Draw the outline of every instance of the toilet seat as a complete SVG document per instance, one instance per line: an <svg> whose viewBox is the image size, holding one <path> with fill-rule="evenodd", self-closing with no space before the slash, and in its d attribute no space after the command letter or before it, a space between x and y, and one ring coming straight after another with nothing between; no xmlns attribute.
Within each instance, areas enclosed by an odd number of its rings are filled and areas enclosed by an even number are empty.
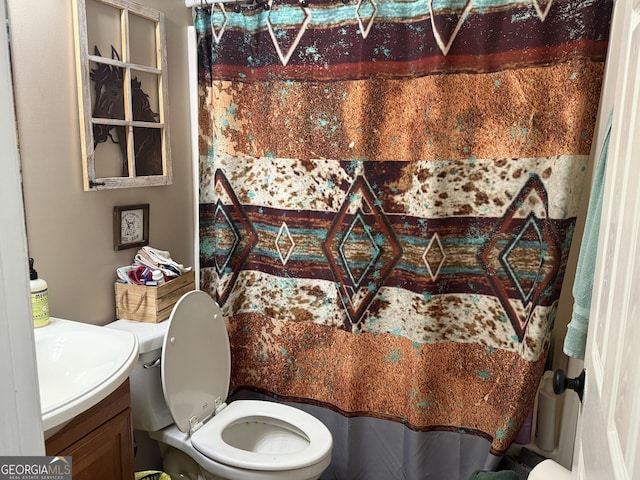
<svg viewBox="0 0 640 480"><path fill-rule="evenodd" d="M203 454L216 461L241 468L256 470L289 470L307 467L314 464L330 452L332 445L331 436L324 424L311 415L292 407L274 402L257 400L238 400L231 403L214 418L193 434L191 440L194 447ZM281 430L289 430L292 437L299 436L299 442L289 446L286 453L248 451L231 445L224 440L224 432L228 427L247 422L249 428L259 422L266 422ZM276 440L282 447L283 439Z"/></svg>
<svg viewBox="0 0 640 480"><path fill-rule="evenodd" d="M292 470L311 466L327 459L332 447L332 436L324 424L311 415L293 407L268 401L239 400L226 405L230 376L230 353L228 335L221 309L209 295L200 291L191 291L182 296L176 304L171 314L163 341L161 378L165 401L176 426L180 431L189 435L192 446L198 451L212 460L231 467L251 470L274 471ZM274 441L282 445L299 443L298 448L287 453L281 453L272 449L268 452L254 451L233 446L225 441L228 429L240 424L245 428L255 428L256 424L264 424L288 433ZM295 437L288 440L283 437Z"/></svg>

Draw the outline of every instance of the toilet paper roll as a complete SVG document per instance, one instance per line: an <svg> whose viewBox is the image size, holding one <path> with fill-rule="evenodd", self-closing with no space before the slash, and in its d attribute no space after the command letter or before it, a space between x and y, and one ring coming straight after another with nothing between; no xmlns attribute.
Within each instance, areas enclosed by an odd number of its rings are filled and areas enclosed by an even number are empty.
<svg viewBox="0 0 640 480"><path fill-rule="evenodd" d="M533 468L528 477L528 480L571 480L571 472L559 464L552 460L547 459L540 463L535 467Z"/></svg>

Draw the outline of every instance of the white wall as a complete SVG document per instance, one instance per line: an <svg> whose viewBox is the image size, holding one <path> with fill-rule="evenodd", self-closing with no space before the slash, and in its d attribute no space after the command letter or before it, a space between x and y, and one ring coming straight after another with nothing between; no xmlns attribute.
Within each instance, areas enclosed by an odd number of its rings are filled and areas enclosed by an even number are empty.
<svg viewBox="0 0 640 480"><path fill-rule="evenodd" d="M583 232L591 187L585 186L583 193L582 209L579 214L573 243L570 256L568 260L567 274L563 286L558 315L562 320L553 331L558 342L555 349L558 360L555 366L566 370L569 377L573 378L579 375L583 368L584 361L575 359L569 359L563 355L561 350L566 328L565 324L570 319L573 301L572 290L580 244ZM592 178L593 168L600 155L600 145L597 139L602 139L606 129L609 113L613 107L615 88L605 88L605 83L616 82L616 78L611 78L609 72L618 72L617 57L616 52L620 51L621 46L611 42L607 50L615 54L607 56L607 71L609 76L604 79L597 120L593 137L589 177ZM570 391L564 394L563 415L560 420L559 447L553 457L558 462L570 470L572 462L579 403L577 395ZM610 38L615 38L612 34Z"/></svg>
<svg viewBox="0 0 640 480"><path fill-rule="evenodd" d="M6 35L0 34L0 144L2 148L0 159L2 173L0 180L0 267L0 386L0 455L44 455L44 447L33 343L33 331L31 320L26 262L27 258L25 229L21 195L19 162L16 140L8 45ZM0 18L5 18L5 3L0 1Z"/></svg>

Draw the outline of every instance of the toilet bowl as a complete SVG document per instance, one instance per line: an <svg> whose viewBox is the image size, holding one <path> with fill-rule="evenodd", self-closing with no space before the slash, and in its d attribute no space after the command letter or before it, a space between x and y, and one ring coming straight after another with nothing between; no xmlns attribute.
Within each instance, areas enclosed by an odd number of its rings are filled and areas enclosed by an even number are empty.
<svg viewBox="0 0 640 480"><path fill-rule="evenodd" d="M202 470L196 480L206 478L219 478L231 480L316 480L329 464L331 457L332 437L326 426L312 415L290 406L264 400L238 400L226 404L230 375L230 352L226 326L219 306L205 292L191 291L179 299L165 324L147 324L122 320L112 323L109 327L129 330L138 336L141 356L131 375L133 428L147 431L150 437L158 441L166 452L177 449L195 461ZM192 465L179 474L184 478L193 477ZM180 469L174 465L169 470Z"/></svg>

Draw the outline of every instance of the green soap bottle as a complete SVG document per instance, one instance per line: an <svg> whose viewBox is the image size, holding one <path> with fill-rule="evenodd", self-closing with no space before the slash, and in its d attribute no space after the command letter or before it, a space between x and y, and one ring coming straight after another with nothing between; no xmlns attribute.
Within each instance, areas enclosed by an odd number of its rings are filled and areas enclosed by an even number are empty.
<svg viewBox="0 0 640 480"><path fill-rule="evenodd" d="M34 268L34 259L29 257L30 284L32 311L34 329L48 325L50 321L48 297L48 287L46 281L38 277L38 273Z"/></svg>

